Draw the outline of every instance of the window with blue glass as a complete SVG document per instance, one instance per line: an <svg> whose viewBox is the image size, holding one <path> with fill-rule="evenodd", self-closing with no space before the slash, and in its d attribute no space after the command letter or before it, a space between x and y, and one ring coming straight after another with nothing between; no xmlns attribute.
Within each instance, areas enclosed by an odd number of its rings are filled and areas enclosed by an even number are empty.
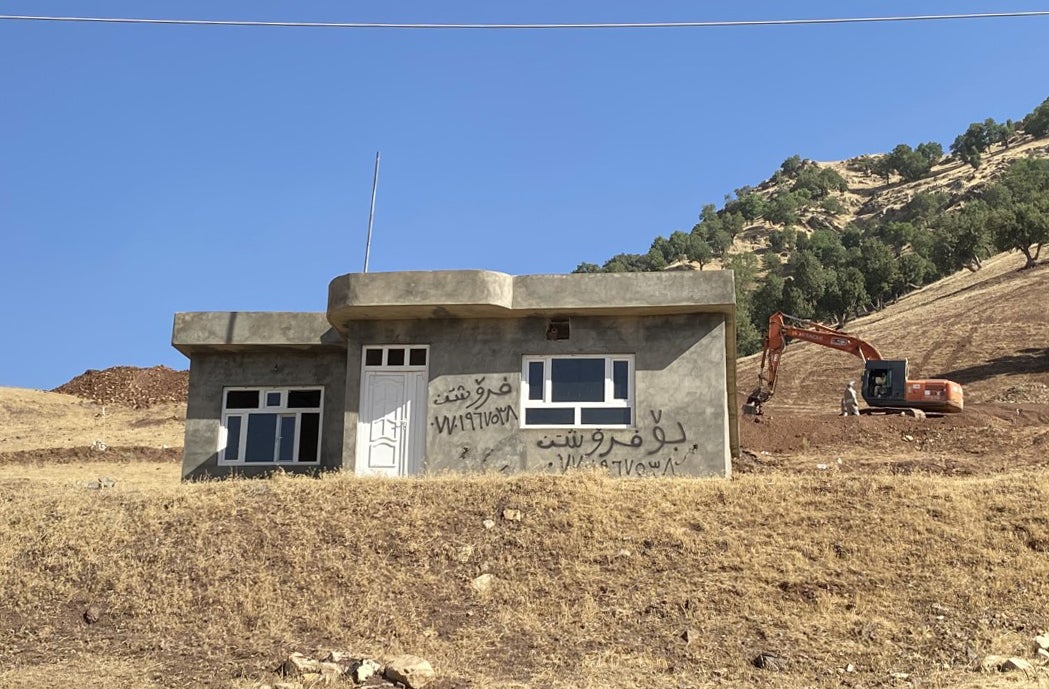
<svg viewBox="0 0 1049 689"><path fill-rule="evenodd" d="M227 464L317 464L319 459L323 388L319 387L296 388L225 388L223 394L222 431L219 452L220 462Z"/></svg>
<svg viewBox="0 0 1049 689"><path fill-rule="evenodd" d="M628 427L634 425L634 355L573 355L569 356L524 356L522 370L522 425L526 427Z"/></svg>

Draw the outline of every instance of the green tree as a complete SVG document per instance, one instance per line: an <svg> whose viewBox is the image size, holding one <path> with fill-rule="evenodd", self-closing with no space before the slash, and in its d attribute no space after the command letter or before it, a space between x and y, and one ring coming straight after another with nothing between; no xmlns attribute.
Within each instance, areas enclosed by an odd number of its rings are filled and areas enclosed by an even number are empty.
<svg viewBox="0 0 1049 689"><path fill-rule="evenodd" d="M989 130L987 122L970 124L966 131L955 139L950 148L951 152L961 160L977 169L981 163L981 154L988 150L995 135L993 128Z"/></svg>
<svg viewBox="0 0 1049 689"><path fill-rule="evenodd" d="M769 317L775 312L784 310L784 297L785 281L783 277L773 274L766 276L759 286L752 294L752 319L756 327L762 332L766 330Z"/></svg>
<svg viewBox="0 0 1049 689"><path fill-rule="evenodd" d="M876 235L879 239L891 248L895 257L900 257L904 250L911 242L916 233L916 229L912 224L905 222L888 222L878 228Z"/></svg>
<svg viewBox="0 0 1049 689"><path fill-rule="evenodd" d="M930 192L922 191L911 197L898 212L899 221L911 223L916 226L927 226L928 222L941 213L949 201L949 197L941 192Z"/></svg>
<svg viewBox="0 0 1049 689"><path fill-rule="evenodd" d="M870 300L866 291L863 273L855 267L847 267L828 274L828 285L823 297L817 306L821 316L825 314L833 319L837 323L839 328L844 328L848 322L861 307Z"/></svg>
<svg viewBox="0 0 1049 689"><path fill-rule="evenodd" d="M698 263L701 270L713 259L713 251L705 238L699 224L697 225L689 235L686 255L690 260Z"/></svg>
<svg viewBox="0 0 1049 689"><path fill-rule="evenodd" d="M800 169L797 173L791 191L805 190L809 192L812 199L821 199L827 196L831 191L843 192L847 190L847 185L843 177L830 167L822 167L816 164L809 164Z"/></svg>
<svg viewBox="0 0 1049 689"><path fill-rule="evenodd" d="M601 267L592 263L582 262L581 261L573 272L576 273L597 273L604 272Z"/></svg>
<svg viewBox="0 0 1049 689"><path fill-rule="evenodd" d="M996 248L1000 250L1019 250L1027 259L1026 268L1036 264L1042 245L1049 241L1049 159L1023 158L1012 163L997 183L984 192L983 198L990 210L985 219L985 226L992 234Z"/></svg>
<svg viewBox="0 0 1049 689"><path fill-rule="evenodd" d="M900 283L909 290L917 289L926 283L926 277L935 273L935 267L930 260L917 253L908 253L899 258Z"/></svg>
<svg viewBox="0 0 1049 689"><path fill-rule="evenodd" d="M864 285L868 295L878 309L883 308L885 300L891 297L893 289L899 282L899 273L897 261L889 247L877 239L870 238L862 241L859 248L861 262L860 269L864 276Z"/></svg>
<svg viewBox="0 0 1049 689"><path fill-rule="evenodd" d="M784 287L783 310L799 318L814 319L816 315L815 300L807 293L792 282L788 282Z"/></svg>
<svg viewBox="0 0 1049 689"><path fill-rule="evenodd" d="M603 267L603 272L641 272L654 270L652 260L649 254L632 254L622 253L614 256L605 263ZM662 255L658 259L662 261Z"/></svg>
<svg viewBox="0 0 1049 689"><path fill-rule="evenodd" d="M821 299L827 286L827 275L817 256L808 250L797 250L792 254L788 264L788 270L792 279L792 286L804 292L810 302L814 305Z"/></svg>
<svg viewBox="0 0 1049 689"><path fill-rule="evenodd" d="M1037 138L1041 138L1049 134L1049 97L1033 111L1026 116L1022 122L1023 130L1028 134Z"/></svg>
<svg viewBox="0 0 1049 689"><path fill-rule="evenodd" d="M763 215L765 207L765 202L764 197L751 191L741 194L737 189L738 199L728 205L732 210L739 213L746 222L754 222Z"/></svg>
<svg viewBox="0 0 1049 689"><path fill-rule="evenodd" d="M782 162L779 171L789 177L793 178L805 165L805 161L798 155L793 155Z"/></svg>
<svg viewBox="0 0 1049 689"><path fill-rule="evenodd" d="M842 265L847 259L847 251L841 242L841 238L836 232L829 230L815 230L810 235L806 251L814 255L822 266L832 268Z"/></svg>
<svg viewBox="0 0 1049 689"><path fill-rule="evenodd" d="M750 252L730 255L725 261L725 267L733 271L736 302L736 326L737 352L740 357L759 351L763 345L763 332L758 329L753 321L753 290L758 277L758 262L756 256Z"/></svg>
<svg viewBox="0 0 1049 689"><path fill-rule="evenodd" d="M794 193L778 193L772 197L765 210L764 215L765 219L774 225L791 226L798 221L801 202L800 197Z"/></svg>
<svg viewBox="0 0 1049 689"><path fill-rule="evenodd" d="M763 254L762 263L765 271L772 274L780 274L783 268L783 263L782 259L778 253L773 251L767 251Z"/></svg>
<svg viewBox="0 0 1049 689"><path fill-rule="evenodd" d="M886 157L886 165L893 171L897 173L906 181L915 181L923 178L929 173L932 167L942 156L942 148L938 143L930 142L919 145L917 150L912 150L908 144L899 144Z"/></svg>
<svg viewBox="0 0 1049 689"><path fill-rule="evenodd" d="M720 214L721 225L723 230L728 233L730 237L734 238L745 228L745 220L741 213L735 212L724 212Z"/></svg>
<svg viewBox="0 0 1049 689"><path fill-rule="evenodd" d="M989 255L993 242L987 227L988 207L983 201L976 200L959 212L945 215L936 230L932 258L939 271L945 275L962 267L974 272L982 268L982 260Z"/></svg>
<svg viewBox="0 0 1049 689"><path fill-rule="evenodd" d="M732 246L733 242L733 237L723 229L719 229L715 231L710 239L710 244L715 256L721 258L725 257L727 253Z"/></svg>

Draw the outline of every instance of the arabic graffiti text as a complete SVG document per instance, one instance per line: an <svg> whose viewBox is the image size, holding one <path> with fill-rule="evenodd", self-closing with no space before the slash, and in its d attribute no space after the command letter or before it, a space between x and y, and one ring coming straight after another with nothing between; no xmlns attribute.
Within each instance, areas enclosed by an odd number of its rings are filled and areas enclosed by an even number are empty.
<svg viewBox="0 0 1049 689"><path fill-rule="evenodd" d="M492 397L504 397L513 393L513 387L505 376L500 384L494 387L487 384L485 375L480 377L472 377L472 383L468 381L464 384L458 384L452 387L446 392L437 395L432 401L432 405L439 406L449 404L464 403L464 408L478 410L485 407Z"/></svg>
<svg viewBox="0 0 1049 689"><path fill-rule="evenodd" d="M496 407L490 410L478 411L467 411L455 414L440 414L434 415L431 426L435 427L439 434L452 435L457 432L468 431L481 431L494 426L504 426L519 418L518 414L512 404L501 407Z"/></svg>
<svg viewBox="0 0 1049 689"><path fill-rule="evenodd" d="M682 457L674 457L634 459L630 458L621 459L595 459L591 456L583 454L562 454L558 453L556 462L552 461L547 464L548 469L559 470L562 474L574 470L582 470L599 468L608 470L610 474L621 477L670 476L677 476L676 468L682 464Z"/></svg>

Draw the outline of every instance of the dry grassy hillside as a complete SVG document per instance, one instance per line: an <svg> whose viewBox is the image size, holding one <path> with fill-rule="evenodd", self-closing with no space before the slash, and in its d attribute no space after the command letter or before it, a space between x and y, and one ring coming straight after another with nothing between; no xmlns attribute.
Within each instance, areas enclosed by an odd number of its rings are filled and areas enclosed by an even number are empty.
<svg viewBox="0 0 1049 689"><path fill-rule="evenodd" d="M256 687L281 681L272 671L289 653L340 649L383 659L406 651L431 660L441 688L608 687L1049 687L1049 669L1039 666L1032 639L1049 625L1049 323L1042 306L1049 293L1049 267L1020 271L1021 258L1004 254L977 273L959 273L849 326L891 357L909 357L917 375L950 377L966 384L966 413L935 419L836 416L839 387L860 370L859 359L807 344L792 344L784 355L781 382L760 421L741 421L744 452L732 480L614 480L594 475L359 480L349 476L180 484L175 450L155 455L164 444L180 444L184 406L106 406L106 452L90 448L103 429L100 404L67 395L0 388L0 687ZM979 667L988 654L1019 655L1036 663L1028 673L984 673ZM740 402L756 378L758 361L739 362ZM759 669L751 662L764 651L783 659L782 671ZM483 574L493 575L486 593L472 583ZM99 620L89 625L82 614L95 605ZM101 475L116 483L100 489Z"/></svg>
<svg viewBox="0 0 1049 689"><path fill-rule="evenodd" d="M914 182L907 182L895 175L888 180L863 169L863 156L846 160L814 163L832 169L842 176L847 186L844 192L832 191L830 195L841 203L842 213L830 213L813 206L801 211L797 229L803 232L820 228L832 228L840 231L855 221L877 220L902 207L917 194L939 192L947 195L949 209L964 203L999 178L1012 162L1025 157L1049 158L1049 139L1017 135L1008 147L996 146L984 153L980 168L975 168L948 155L922 179ZM761 219L747 227L736 236L731 253L761 253L767 249L770 229L783 229ZM756 186L756 192L768 198L781 189L773 177ZM708 264L707 269L721 267L716 261ZM688 264L696 270L699 264ZM791 187L788 179L786 189Z"/></svg>
<svg viewBox="0 0 1049 689"><path fill-rule="evenodd" d="M279 680L271 671L293 650L316 655L335 648L382 659L405 651L429 659L438 673L437 687L868 687L1049 686L1049 676L1040 670L1023 679L979 675L978 664L989 652L1032 658L1034 634L1049 626L1049 523L1043 507L1049 500L1049 481L1040 473L963 480L912 476L750 476L732 481L622 480L595 477L437 478L418 480L290 479L90 491L69 487L4 486L0 517L6 536L0 543L0 687L252 687ZM756 669L751 662L761 652L773 653L787 663L783 673ZM487 592L477 592L471 582L484 573L494 577ZM81 614L97 604L100 620L86 625Z"/></svg>

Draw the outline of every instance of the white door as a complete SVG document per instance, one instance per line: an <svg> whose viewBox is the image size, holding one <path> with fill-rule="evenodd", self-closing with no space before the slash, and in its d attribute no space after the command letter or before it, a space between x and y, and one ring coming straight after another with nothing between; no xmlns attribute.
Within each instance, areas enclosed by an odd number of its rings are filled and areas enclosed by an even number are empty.
<svg viewBox="0 0 1049 689"><path fill-rule="evenodd" d="M425 425L426 373L419 371L392 372L366 370L362 377L360 415L358 430L356 473L360 475L383 476L398 476L414 474L420 471L425 445Z"/></svg>

